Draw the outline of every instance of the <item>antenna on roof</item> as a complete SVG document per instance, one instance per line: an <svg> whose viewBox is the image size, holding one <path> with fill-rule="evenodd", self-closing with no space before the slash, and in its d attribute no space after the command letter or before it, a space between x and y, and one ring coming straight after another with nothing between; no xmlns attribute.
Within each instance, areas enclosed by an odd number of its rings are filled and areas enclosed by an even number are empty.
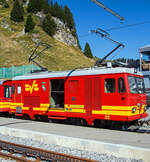
<svg viewBox="0 0 150 162"><path fill-rule="evenodd" d="M97 66L102 65L102 64L107 57L109 56L119 48L122 47L124 48L126 46L121 43L110 38L109 35L110 37L109 33L104 30L100 28L97 28L97 30L91 30L91 32L95 33L101 36L102 37L103 37L111 41L116 44L118 45L111 51L100 60L97 60L95 64L95 66Z"/></svg>
<svg viewBox="0 0 150 162"><path fill-rule="evenodd" d="M102 3L97 0L90 0L93 2L107 11L118 18L122 21L124 21L124 17L121 16L109 8L107 7Z"/></svg>
<svg viewBox="0 0 150 162"><path fill-rule="evenodd" d="M35 48L32 53L29 57L28 61L29 60L30 63L32 61L34 63L39 67L41 67L39 68L42 69L37 72L42 71L48 71L48 69L42 66L34 60L39 57L45 50L51 47L52 46L48 44L43 42L38 42L40 43L37 43ZM46 47L39 52L37 54L36 52L39 47L40 46L43 46Z"/></svg>

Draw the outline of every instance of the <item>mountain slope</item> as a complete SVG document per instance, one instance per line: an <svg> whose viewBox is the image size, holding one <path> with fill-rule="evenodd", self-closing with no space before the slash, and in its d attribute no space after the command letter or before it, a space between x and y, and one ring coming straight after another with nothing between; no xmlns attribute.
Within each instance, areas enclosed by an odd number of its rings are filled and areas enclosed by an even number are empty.
<svg viewBox="0 0 150 162"><path fill-rule="evenodd" d="M36 26L33 33L25 34L22 33L27 16L27 14L26 13L24 17L25 21L21 23L15 23L9 18L12 7L12 4L13 0L9 1L10 8L2 8L2 6L0 6L0 67L7 67L14 66L25 65L29 64L28 60L29 56L32 52L35 47L35 42L38 41L44 42L51 45L52 47L47 50L42 54L39 56L38 61L42 66L46 67L50 70L62 70L87 67L93 66L95 60L87 58L81 51L81 50L75 47L71 46L69 46L54 39L49 36L37 25ZM35 15L34 14L33 19L36 24L39 24L39 17ZM44 48L40 47L39 51L43 49Z"/></svg>

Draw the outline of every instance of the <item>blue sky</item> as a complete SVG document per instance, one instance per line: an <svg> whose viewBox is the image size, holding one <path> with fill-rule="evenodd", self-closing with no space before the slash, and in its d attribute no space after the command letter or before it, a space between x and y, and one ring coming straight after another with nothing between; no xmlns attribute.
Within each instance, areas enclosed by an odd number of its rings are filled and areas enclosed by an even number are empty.
<svg viewBox="0 0 150 162"><path fill-rule="evenodd" d="M61 6L67 5L70 9L74 17L75 22L76 26L77 32L82 49L84 49L85 44L87 41L90 45L93 55L101 58L105 56L109 51L113 49L116 45L109 41L95 34L90 34L89 31L95 29L99 27L105 30L109 29L113 27L125 26L125 25L137 23L146 21L150 21L150 0L98 0L114 11L115 11L126 19L122 24L119 19L114 16L95 4L90 0L53 0L53 2L57 1ZM121 29L117 30L108 31L110 34L112 39L121 42L125 45L125 48L113 54L113 56L116 55L115 59L121 57L139 59L139 55L138 50L139 48L144 46L150 44L150 23L145 24ZM111 59L112 56L108 57Z"/></svg>

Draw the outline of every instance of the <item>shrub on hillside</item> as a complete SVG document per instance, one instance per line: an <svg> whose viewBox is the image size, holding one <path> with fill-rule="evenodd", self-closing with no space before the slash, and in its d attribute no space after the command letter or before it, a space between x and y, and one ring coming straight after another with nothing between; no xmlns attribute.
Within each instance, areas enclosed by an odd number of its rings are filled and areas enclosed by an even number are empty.
<svg viewBox="0 0 150 162"><path fill-rule="evenodd" d="M3 5L5 1L6 0L0 0L0 5Z"/></svg>
<svg viewBox="0 0 150 162"><path fill-rule="evenodd" d="M9 4L5 1L4 5L2 6L5 8L9 8Z"/></svg>
<svg viewBox="0 0 150 162"><path fill-rule="evenodd" d="M25 33L33 31L34 27L35 27L35 23L33 22L32 17L31 15L28 15L25 26Z"/></svg>
<svg viewBox="0 0 150 162"><path fill-rule="evenodd" d="M6 0L0 0L0 5L1 5L5 8L9 8L9 5Z"/></svg>
<svg viewBox="0 0 150 162"><path fill-rule="evenodd" d="M53 36L55 34L56 30L56 25L53 19L52 19L50 14L48 13L44 20L43 20L42 24L42 28L48 35Z"/></svg>

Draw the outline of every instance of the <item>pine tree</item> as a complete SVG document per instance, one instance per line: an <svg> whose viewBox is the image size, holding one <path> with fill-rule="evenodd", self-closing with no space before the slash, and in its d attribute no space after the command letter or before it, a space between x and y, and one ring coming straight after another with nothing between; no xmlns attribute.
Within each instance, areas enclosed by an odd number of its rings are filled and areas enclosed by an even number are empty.
<svg viewBox="0 0 150 162"><path fill-rule="evenodd" d="M65 22L69 28L70 30L74 30L75 29L75 25L74 21L73 16L69 8L67 7L69 6L65 6L64 8L64 12Z"/></svg>
<svg viewBox="0 0 150 162"><path fill-rule="evenodd" d="M53 1L51 0L50 3L50 13L53 17L54 8Z"/></svg>
<svg viewBox="0 0 150 162"><path fill-rule="evenodd" d="M20 22L24 21L23 12L22 13L22 8L18 0L15 0L12 10L10 14L10 19L16 22Z"/></svg>
<svg viewBox="0 0 150 162"><path fill-rule="evenodd" d="M91 51L90 46L88 43L88 41L85 46L84 52L85 56L90 57L88 58L93 58L93 55Z"/></svg>
<svg viewBox="0 0 150 162"><path fill-rule="evenodd" d="M43 29L48 35L53 36L55 34L56 30L56 25L54 21L51 17L50 13L49 12L43 21L42 26Z"/></svg>
<svg viewBox="0 0 150 162"><path fill-rule="evenodd" d="M50 11L50 7L48 1L49 0L43 0L42 4L42 8L45 14L48 14Z"/></svg>
<svg viewBox="0 0 150 162"><path fill-rule="evenodd" d="M41 11L42 7L42 0L30 0L28 4L27 11L32 13L36 13L40 11Z"/></svg>
<svg viewBox="0 0 150 162"><path fill-rule="evenodd" d="M35 23L33 22L32 17L31 15L28 15L25 26L25 33L32 31L33 31L34 27L35 27Z"/></svg>
<svg viewBox="0 0 150 162"><path fill-rule="evenodd" d="M60 6L59 5L56 1L53 7L53 9L52 16L56 17L63 21L64 21L64 12L62 7Z"/></svg>
<svg viewBox="0 0 150 162"><path fill-rule="evenodd" d="M76 31L74 19L72 14L70 10L66 5L64 8L64 19L67 26L71 31L72 35L77 38L78 41L78 37ZM79 44L78 42L78 46L81 46Z"/></svg>

